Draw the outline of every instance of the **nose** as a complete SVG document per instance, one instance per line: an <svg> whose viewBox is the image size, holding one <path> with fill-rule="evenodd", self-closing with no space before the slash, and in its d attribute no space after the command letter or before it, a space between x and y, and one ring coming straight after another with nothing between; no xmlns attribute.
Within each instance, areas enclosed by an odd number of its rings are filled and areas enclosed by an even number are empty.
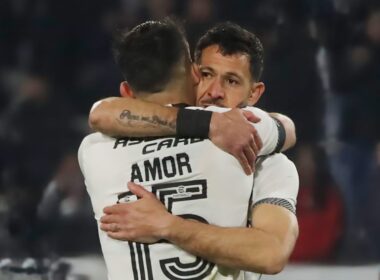
<svg viewBox="0 0 380 280"><path fill-rule="evenodd" d="M208 89L208 96L213 99L224 99L225 96L223 88L219 79L215 79L210 85Z"/></svg>

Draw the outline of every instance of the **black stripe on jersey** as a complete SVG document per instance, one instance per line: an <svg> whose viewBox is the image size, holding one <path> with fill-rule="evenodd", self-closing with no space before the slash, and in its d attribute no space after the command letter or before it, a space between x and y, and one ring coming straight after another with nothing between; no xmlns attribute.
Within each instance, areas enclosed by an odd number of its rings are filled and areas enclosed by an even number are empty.
<svg viewBox="0 0 380 280"><path fill-rule="evenodd" d="M151 264L150 255L149 246L146 244L144 244L144 249L146 262L147 268L148 279L153 279L152 267Z"/></svg>
<svg viewBox="0 0 380 280"><path fill-rule="evenodd" d="M287 209L293 213L294 214L296 213L295 209L291 203L287 200L282 198L265 198L255 203L252 208L256 207L257 205L264 204L271 204L281 206Z"/></svg>
<svg viewBox="0 0 380 280"><path fill-rule="evenodd" d="M197 257L195 261L191 263L183 263L177 258L173 258L162 260L160 262L161 269L168 278L168 279L173 280L183 279L190 280L199 280L203 279L210 274L212 270L215 265L202 259Z"/></svg>
<svg viewBox="0 0 380 280"><path fill-rule="evenodd" d="M273 117L272 117L274 120L276 124L278 131L278 138L276 146L273 152L274 153L279 153L283 147L285 143L286 136L286 132L284 127L282 123L277 119Z"/></svg>
<svg viewBox="0 0 380 280"><path fill-rule="evenodd" d="M146 280L145 275L145 269L144 265L143 256L141 248L141 245L136 243L137 250L138 262L140 270L140 272L141 280Z"/></svg>
<svg viewBox="0 0 380 280"><path fill-rule="evenodd" d="M130 253L131 257L132 267L134 278L134 280L139 280L139 277L136 265L136 256L133 244L133 242L128 242L129 247L130 249Z"/></svg>
<svg viewBox="0 0 380 280"><path fill-rule="evenodd" d="M251 212L252 214L251 209L252 209L251 205L253 194L254 185L252 185L251 193L249 199L248 203L247 216L247 222L246 227L250 227L252 225L251 220Z"/></svg>
<svg viewBox="0 0 380 280"><path fill-rule="evenodd" d="M203 223L208 224L207 220L200 216L191 214L181 214L183 215L178 215L178 216L183 218L185 219L189 219L196 220Z"/></svg>
<svg viewBox="0 0 380 280"><path fill-rule="evenodd" d="M132 264L132 268L134 277L134 280L153 280L153 276L151 264L149 247L147 244L143 244L134 242L128 242L130 248L130 252ZM136 260L136 256L137 254L137 258ZM146 268L145 266L146 263Z"/></svg>

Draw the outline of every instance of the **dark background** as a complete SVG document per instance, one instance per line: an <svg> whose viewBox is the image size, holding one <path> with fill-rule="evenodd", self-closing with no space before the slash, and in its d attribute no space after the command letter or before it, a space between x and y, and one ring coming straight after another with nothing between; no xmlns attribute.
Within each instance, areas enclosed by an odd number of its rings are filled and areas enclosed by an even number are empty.
<svg viewBox="0 0 380 280"><path fill-rule="evenodd" d="M91 106L96 100L112 95L117 96L121 76L113 61L110 48L113 29L120 25L132 27L148 19L158 19L168 15L175 15L184 20L191 48L202 33L217 22L228 20L236 22L258 35L264 45L266 55L263 81L267 89L258 106L266 110L284 113L293 119L297 127L298 143L287 155L296 163L300 177L300 189L297 213L300 225L300 237L292 258L294 262L312 262L354 264L378 262L380 258L380 207L377 202L380 198L380 5L379 1L349 0L239 0L232 1L192 0L183 1L165 0L80 0L53 1L45 0L1 0L0 5L0 258L75 256L100 252L95 222L77 162L76 153L81 140L88 132L87 115Z"/></svg>

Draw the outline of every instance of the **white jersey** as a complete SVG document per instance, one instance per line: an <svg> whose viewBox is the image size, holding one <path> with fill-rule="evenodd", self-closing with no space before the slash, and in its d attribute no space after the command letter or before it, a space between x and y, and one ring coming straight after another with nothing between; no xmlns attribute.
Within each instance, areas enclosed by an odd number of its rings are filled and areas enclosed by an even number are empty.
<svg viewBox="0 0 380 280"><path fill-rule="evenodd" d="M293 162L288 159L284 154L275 154L270 156L261 158L256 165L256 172L254 180L254 185L252 199L252 205L251 209L260 204L265 203L273 204L282 206L288 209L295 214L296 204L296 199L298 194L299 182L298 172ZM245 272L244 279L247 280L259 280L262 275L257 273ZM251 221L252 226L254 227L254 221Z"/></svg>
<svg viewBox="0 0 380 280"><path fill-rule="evenodd" d="M79 161L98 224L103 212L103 208L117 203L137 199L128 191L127 182L132 181L142 184L148 190L156 194L169 211L175 215L198 220L202 222L225 227L246 227L254 176L246 176L238 161L212 144L209 140L174 138L163 138L146 140L125 138L115 139L95 132L84 139L79 150ZM161 242L149 245L132 242L124 242L109 238L103 231L99 230L100 241L107 267L109 280L145 279L244 279L243 272L224 268L193 256L169 243ZM272 151L276 145L278 136L275 122L264 112L256 108L249 108L262 119L258 131L264 141L264 150Z"/></svg>
<svg viewBox="0 0 380 280"><path fill-rule="evenodd" d="M264 111L258 108L254 107L245 107L243 109L251 112L261 119L258 123L252 124L257 130L263 144L263 146L258 155L258 156L267 155L272 153L276 150L279 150L283 147L278 147L279 144L284 142L286 139L280 139L285 137L287 135L280 133L282 132L279 128L277 122ZM230 108L226 108L213 106L210 106L205 108L195 107L188 107L185 109L201 109L209 111L217 112L222 113L231 110Z"/></svg>

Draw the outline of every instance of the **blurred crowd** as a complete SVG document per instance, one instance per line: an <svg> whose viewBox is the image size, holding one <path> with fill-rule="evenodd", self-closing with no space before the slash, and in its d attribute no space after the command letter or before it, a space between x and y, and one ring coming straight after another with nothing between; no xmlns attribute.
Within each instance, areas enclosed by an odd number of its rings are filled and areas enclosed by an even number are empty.
<svg viewBox="0 0 380 280"><path fill-rule="evenodd" d="M148 19L158 19L171 14L183 19L191 49L202 34L216 22L228 20L236 22L256 34L262 41L265 51L264 81L266 85L266 91L258 106L268 111L278 111L291 117L297 126L298 145L286 154L296 163L300 177L300 188L297 211L300 227L300 237L292 257L293 261L305 262L354 263L378 262L380 258L380 207L378 203L380 196L380 1L352 0L193 0L180 1L168 0L72 0L60 1L38 0L1 0L0 6L0 258L51 257L59 255L76 255L100 252L97 237L97 230L76 158L76 151L83 136L89 133L87 114L93 102L101 98L118 94L119 83L122 79L111 55L111 41L113 32L118 25L131 27Z"/></svg>

